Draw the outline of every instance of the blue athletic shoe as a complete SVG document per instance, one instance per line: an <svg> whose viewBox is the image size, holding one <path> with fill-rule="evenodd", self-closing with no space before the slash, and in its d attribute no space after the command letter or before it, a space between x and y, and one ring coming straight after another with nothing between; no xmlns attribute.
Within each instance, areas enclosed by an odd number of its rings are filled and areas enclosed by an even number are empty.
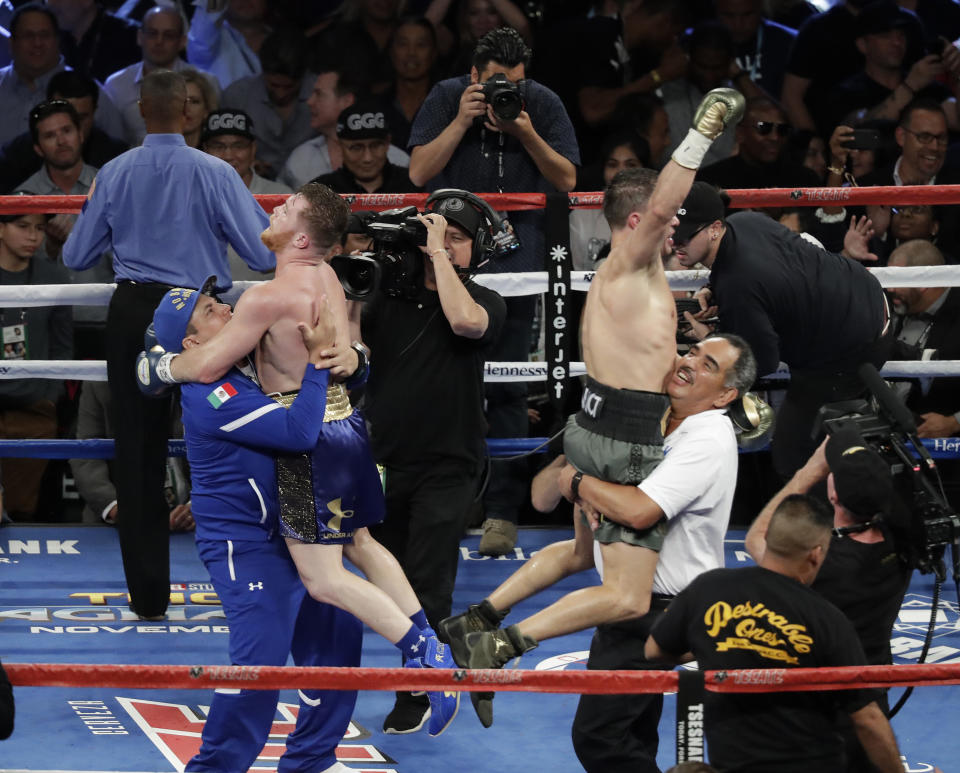
<svg viewBox="0 0 960 773"><path fill-rule="evenodd" d="M427 693L430 703L431 710L428 727L428 734L432 737L436 737L443 733L452 722L458 712L461 693L452 691L431 691ZM450 652L450 648L433 636L428 639L426 651L422 658L409 661L404 665L408 667L420 667L453 669L457 668Z"/></svg>

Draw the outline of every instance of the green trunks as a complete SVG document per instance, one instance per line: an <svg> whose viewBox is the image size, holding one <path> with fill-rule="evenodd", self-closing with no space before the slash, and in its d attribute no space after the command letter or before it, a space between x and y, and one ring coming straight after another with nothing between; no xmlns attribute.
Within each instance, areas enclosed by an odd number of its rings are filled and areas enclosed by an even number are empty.
<svg viewBox="0 0 960 773"><path fill-rule="evenodd" d="M615 389L602 384L588 376L579 412L569 417L564 434L564 452L568 461L579 471L600 479L620 484L637 485L647 477L663 459L663 422L670 406L668 395L637 390ZM594 532L595 539L602 543L623 542L660 551L667 531L666 518L646 529L639 530L602 518L599 528Z"/></svg>

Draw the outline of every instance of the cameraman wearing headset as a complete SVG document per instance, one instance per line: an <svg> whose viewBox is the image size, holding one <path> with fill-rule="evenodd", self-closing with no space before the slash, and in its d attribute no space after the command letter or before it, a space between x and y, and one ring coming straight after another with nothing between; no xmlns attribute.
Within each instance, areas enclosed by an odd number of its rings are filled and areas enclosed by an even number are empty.
<svg viewBox="0 0 960 773"><path fill-rule="evenodd" d="M897 548L890 527L897 525L903 505L894 492L894 480L888 463L851 427L844 427L830 434L803 466L765 507L746 533L745 546L752 558L759 563L766 549L765 536L772 514L787 495L808 493L825 479L827 495L834 512L834 534L826 557L812 588L840 609L853 624L870 665L891 664L890 639L912 572ZM854 773L874 771L850 726L841 730L847 740L848 770ZM885 691L878 703L885 714L890 712Z"/></svg>
<svg viewBox="0 0 960 773"><path fill-rule="evenodd" d="M486 423L483 412L483 366L491 346L499 337L507 311L502 296L470 280L468 270L491 256L493 247L489 237L494 215L482 201L463 190L441 192L428 200L428 212L417 217L428 230L422 265L415 293L391 295L380 292L363 308L361 326L363 338L376 362L366 386L365 403L374 458L385 467L386 518L372 533L398 558L433 627L450 613L459 552L469 510L478 495L484 466ZM398 693L396 705L383 724L385 733L407 733L417 730L429 716L429 704L424 694Z"/></svg>

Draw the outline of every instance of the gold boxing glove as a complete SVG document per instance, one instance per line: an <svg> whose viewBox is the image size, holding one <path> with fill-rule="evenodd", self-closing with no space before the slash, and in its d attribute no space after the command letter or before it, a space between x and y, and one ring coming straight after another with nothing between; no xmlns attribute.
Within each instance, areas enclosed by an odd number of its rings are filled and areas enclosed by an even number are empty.
<svg viewBox="0 0 960 773"><path fill-rule="evenodd" d="M672 154L673 161L688 169L698 169L713 140L721 134L727 127L736 125L742 118L745 110L745 100L739 92L730 88L718 88L710 91L703 98L694 115L693 124L686 137Z"/></svg>
<svg viewBox="0 0 960 773"><path fill-rule="evenodd" d="M729 126L734 126L742 119L745 108L745 101L743 95L735 89L729 88L716 88L707 93L701 101L694 116L692 125L695 130L711 141L715 139Z"/></svg>
<svg viewBox="0 0 960 773"><path fill-rule="evenodd" d="M744 450L751 450L763 448L768 442L773 432L775 424L775 416L773 408L753 392L746 392L742 398L732 402L727 412L737 431L737 442L739 447Z"/></svg>

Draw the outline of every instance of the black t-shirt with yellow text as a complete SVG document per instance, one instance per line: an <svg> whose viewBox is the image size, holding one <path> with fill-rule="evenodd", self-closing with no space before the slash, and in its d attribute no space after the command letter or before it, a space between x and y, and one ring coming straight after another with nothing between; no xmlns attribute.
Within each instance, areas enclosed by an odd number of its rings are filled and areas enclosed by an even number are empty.
<svg viewBox="0 0 960 773"><path fill-rule="evenodd" d="M702 574L671 603L651 634L663 650L673 653L692 651L701 669L770 669L831 666L863 665L867 661L852 625L842 612L799 581L760 567L721 569ZM854 712L876 698L874 691L854 691L739 694L705 693L705 727L710 762L720 770L742 773L794 773L816 770L820 773L844 772L843 743L834 730L836 711Z"/></svg>

